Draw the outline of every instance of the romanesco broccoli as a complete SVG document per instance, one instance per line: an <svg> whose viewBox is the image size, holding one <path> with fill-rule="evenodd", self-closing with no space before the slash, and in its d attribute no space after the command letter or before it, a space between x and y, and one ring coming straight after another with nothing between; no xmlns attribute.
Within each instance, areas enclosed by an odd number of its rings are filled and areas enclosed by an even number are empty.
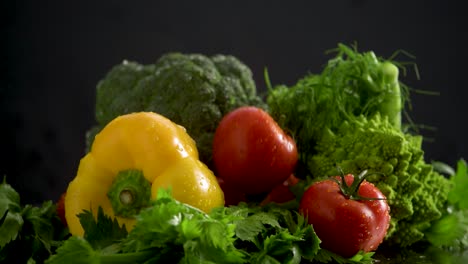
<svg viewBox="0 0 468 264"><path fill-rule="evenodd" d="M218 55L211 57L199 54L166 53L154 64L144 65L134 62L125 61L121 64L114 66L97 85L96 104L96 119L99 125L89 131L88 148L94 135L111 120L120 115L138 111L152 111L162 114L176 123L185 127L187 131L196 141L201 160L209 164L211 160L212 139L218 123L224 114L237 107L245 105L266 106L257 93L251 70L239 60L232 56Z"/></svg>
<svg viewBox="0 0 468 264"><path fill-rule="evenodd" d="M371 118L359 117L352 121L345 121L336 132L329 132L322 140L318 141L316 146L317 154L312 156L307 163L310 173L316 178L323 178L338 174L337 165L344 171L357 174L365 169L376 173L369 175L366 179L376 185L386 196L391 209L391 223L387 236L387 240L392 243L396 243L403 247L408 246L423 239L425 230L430 227L431 222L440 218L444 211L450 184L448 179L433 170L431 165L425 163L421 147L422 137L404 133L390 124L386 117L383 118L378 114Z"/></svg>

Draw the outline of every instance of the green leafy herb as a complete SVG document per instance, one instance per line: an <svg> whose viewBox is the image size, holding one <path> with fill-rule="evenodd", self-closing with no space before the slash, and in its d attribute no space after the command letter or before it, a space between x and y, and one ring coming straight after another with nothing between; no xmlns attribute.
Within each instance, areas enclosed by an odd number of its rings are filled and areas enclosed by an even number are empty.
<svg viewBox="0 0 468 264"><path fill-rule="evenodd" d="M108 216L104 214L102 207L99 207L96 221L91 211L86 210L82 213L78 215L81 224L85 230L84 237L91 245L95 249L103 249L122 239L126 237L128 233L125 226L120 227L116 219L112 219Z"/></svg>
<svg viewBox="0 0 468 264"><path fill-rule="evenodd" d="M75 236L71 236L68 240L64 242L63 246L58 249L56 254L46 261L46 263L75 263L79 264L81 263L85 264L86 263L95 264L100 263L99 258L99 253L94 251L90 243L83 238Z"/></svg>
<svg viewBox="0 0 468 264"><path fill-rule="evenodd" d="M372 256L374 255L374 252L365 253L361 252L350 258L344 258L327 250L321 249L323 250L320 250L318 256L317 254L316 260L322 263L328 263L349 264L353 263L368 264L374 263L373 260Z"/></svg>
<svg viewBox="0 0 468 264"><path fill-rule="evenodd" d="M234 248L234 226L232 223L220 221L193 207L179 202L172 198L168 192L164 190L160 190L153 206L147 210L143 210L137 218L137 222L133 230L129 233L128 237L123 243L123 252L136 252L151 248L167 248L171 249L164 258L170 258L174 262L190 262L191 259L197 259L198 261L218 263L242 263L244 254ZM155 250L156 253L161 250Z"/></svg>
<svg viewBox="0 0 468 264"><path fill-rule="evenodd" d="M216 208L212 213L208 214L190 206L179 202L172 198L169 191L160 190L157 197L152 206L141 211L134 228L126 235L118 224L103 214L101 209L95 221L88 210L79 216L85 232L85 238L72 237L65 242L55 255L51 256L47 263L77 262L82 263L115 263L116 259L120 263L275 263L301 263L301 261L312 261L320 250L318 237L302 216L297 213L272 205L262 207L243 204L237 206Z"/></svg>
<svg viewBox="0 0 468 264"><path fill-rule="evenodd" d="M55 205L50 201L44 202L41 206L21 205L19 194L15 191L11 185L7 184L5 177L0 186L0 262L5 263L41 263L50 256L61 243L61 242L68 234L68 232L61 222L57 215ZM16 253L21 250L21 254Z"/></svg>
<svg viewBox="0 0 468 264"><path fill-rule="evenodd" d="M468 249L468 202L466 198L466 190L468 190L468 168L466 162L462 159L458 161L456 170L450 177L451 188L448 194L447 209L444 215L438 220L433 222L425 233L426 239L434 246L443 248L450 251L462 251Z"/></svg>
<svg viewBox="0 0 468 264"><path fill-rule="evenodd" d="M100 240L99 237L105 234L111 234L112 237L119 238L123 235L121 228L108 218L101 215L96 222L89 221L89 212L81 215L80 221L84 223L85 236L96 239L94 244L86 240L69 239L58 252L57 255L52 256L48 263L62 263L66 261L72 261L77 258L74 249L78 248L84 251L82 262L99 260L99 263L113 263L117 260L121 263L144 263L148 262L155 263L190 263L194 261L198 263L243 263L243 253L234 247L234 225L212 218L200 210L179 202L172 198L167 191L161 190L153 206L140 212L136 225L124 239L116 241L110 245L108 240Z"/></svg>
<svg viewBox="0 0 468 264"><path fill-rule="evenodd" d="M0 186L0 215L2 216L0 220L0 247L2 248L11 241L16 239L20 230L24 223L23 219L21 215L20 196L10 185L6 183L6 179L4 178L3 182Z"/></svg>
<svg viewBox="0 0 468 264"><path fill-rule="evenodd" d="M459 160L457 164L457 168L456 173L451 176L451 180L453 187L448 196L448 202L459 210L468 210L468 199L466 199L466 192L468 189L468 168L466 162L463 160Z"/></svg>

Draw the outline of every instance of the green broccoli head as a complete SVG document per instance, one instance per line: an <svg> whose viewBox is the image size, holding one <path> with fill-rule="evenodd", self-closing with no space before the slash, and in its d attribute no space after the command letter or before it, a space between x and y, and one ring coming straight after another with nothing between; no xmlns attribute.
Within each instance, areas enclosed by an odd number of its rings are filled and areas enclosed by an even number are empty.
<svg viewBox="0 0 468 264"><path fill-rule="evenodd" d="M199 54L168 53L164 55L154 64L146 65L126 61L113 67L103 80L98 83L96 98L96 120L101 128L117 116L133 112L144 111L151 111L156 112L170 119L174 122L184 127L197 144L201 160L210 165L211 161L212 142L217 125L224 115L235 108L245 105L253 105L265 108L266 106L257 94L255 83L250 69L238 59L232 56L218 55L210 57Z"/></svg>
<svg viewBox="0 0 468 264"><path fill-rule="evenodd" d="M139 110L142 102L130 100L128 99L133 97L135 93L135 88L142 80L153 72L154 72L154 65L144 66L135 62L123 61L122 63L113 67L110 72L108 72L105 78L98 83L96 93L96 120L99 125L103 126L119 115L121 114L134 112Z"/></svg>
<svg viewBox="0 0 468 264"><path fill-rule="evenodd" d="M433 170L432 165L425 163L421 147L422 137L405 134L391 124L386 117L383 118L378 114L368 119L362 116L352 121L345 121L336 132L329 131L322 139L317 142L316 149L317 153L309 158L307 165L314 178L323 178L338 174L337 165L346 173L357 174L364 170L371 172L366 179L374 183L386 196L391 209L391 224L387 236L387 241L398 244L403 247L411 245L424 238L424 231L429 227L431 222L440 218L445 207L450 186L448 179Z"/></svg>

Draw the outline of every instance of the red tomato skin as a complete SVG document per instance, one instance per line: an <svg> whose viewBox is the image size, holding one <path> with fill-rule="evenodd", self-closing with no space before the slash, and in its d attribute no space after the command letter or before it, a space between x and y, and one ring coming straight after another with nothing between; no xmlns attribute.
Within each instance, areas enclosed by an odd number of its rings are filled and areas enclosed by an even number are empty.
<svg viewBox="0 0 468 264"><path fill-rule="evenodd" d="M296 145L294 140L283 131L272 117L266 112L260 108L249 106L238 108L227 114L220 122L216 130L213 142L213 158L216 174L227 182L247 194L261 194L269 191L277 185L285 181L294 170L298 159L298 154Z"/></svg>
<svg viewBox="0 0 468 264"><path fill-rule="evenodd" d="M217 177L218 182L224 194L225 206L236 205L237 205L241 202L247 202L248 200L246 194L241 192L235 188L234 188L228 184L221 178Z"/></svg>
<svg viewBox="0 0 468 264"><path fill-rule="evenodd" d="M294 193L289 189L291 185L292 186L296 185L300 180L293 174L291 174L286 181L285 180L282 184L278 185L272 189L261 203L260 205L265 205L272 202L275 203L285 203L295 199L296 197Z"/></svg>
<svg viewBox="0 0 468 264"><path fill-rule="evenodd" d="M56 204L56 211L58 216L65 227L67 226L67 222L65 218L65 206L64 204L66 193L65 191L64 193L62 193L60 197Z"/></svg>
<svg viewBox="0 0 468 264"><path fill-rule="evenodd" d="M341 192L337 183L328 179L313 184L306 190L300 204L300 212L308 217L308 221L313 227L318 236L322 241L322 247L340 255L344 257L352 257L361 250L365 252L375 251L382 242L388 230L390 221L390 208L385 200L352 200L345 197ZM359 188L358 194L363 197L385 199L385 196L371 183L364 181ZM348 175L344 178L349 185L353 182L354 178L352 175Z"/></svg>

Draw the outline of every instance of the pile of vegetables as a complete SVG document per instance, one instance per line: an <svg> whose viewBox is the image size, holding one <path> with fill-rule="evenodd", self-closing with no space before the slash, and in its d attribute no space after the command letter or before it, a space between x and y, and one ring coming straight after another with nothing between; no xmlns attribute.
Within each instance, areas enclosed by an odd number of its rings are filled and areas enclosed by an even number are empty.
<svg viewBox="0 0 468 264"><path fill-rule="evenodd" d="M408 99L408 88L399 82L398 67L390 61L379 58L372 52L359 53L344 45L338 45L337 56L328 63L320 75L307 75L291 88L280 86L270 92L268 100L273 117L281 121L284 127L288 128L298 141L298 147L304 147L301 151L301 161L305 165L308 176L314 179L325 178L338 173L337 166L349 173L357 174L365 169L376 173L366 179L374 183L385 195L391 208L391 225L387 235L388 242L404 247L409 246L424 238L424 231L436 220L440 218L447 206L447 198L451 185L448 179L435 171L432 165L425 162L421 135L406 133L402 128L401 114L404 109L404 104Z"/></svg>
<svg viewBox="0 0 468 264"><path fill-rule="evenodd" d="M320 73L306 75L291 86L272 85L266 71L265 78L268 89L265 98L258 94L249 68L234 56L169 53L153 64L145 65L126 61L114 67L97 85L96 112L97 125L86 134L87 148L73 180L57 203L47 202L40 206L22 205L18 193L4 180L0 187L0 261L28 263L349 263L397 262L460 263L468 260L468 203L464 197L468 184L468 166L462 158L454 169L441 162L426 163L422 146L423 136L408 129L412 124L403 123L410 90L400 79L399 72L405 69L403 64L376 56L372 51L360 52L354 47L339 44L334 51L336 56L329 60ZM12 252L19 248L25 253L18 257Z"/></svg>

